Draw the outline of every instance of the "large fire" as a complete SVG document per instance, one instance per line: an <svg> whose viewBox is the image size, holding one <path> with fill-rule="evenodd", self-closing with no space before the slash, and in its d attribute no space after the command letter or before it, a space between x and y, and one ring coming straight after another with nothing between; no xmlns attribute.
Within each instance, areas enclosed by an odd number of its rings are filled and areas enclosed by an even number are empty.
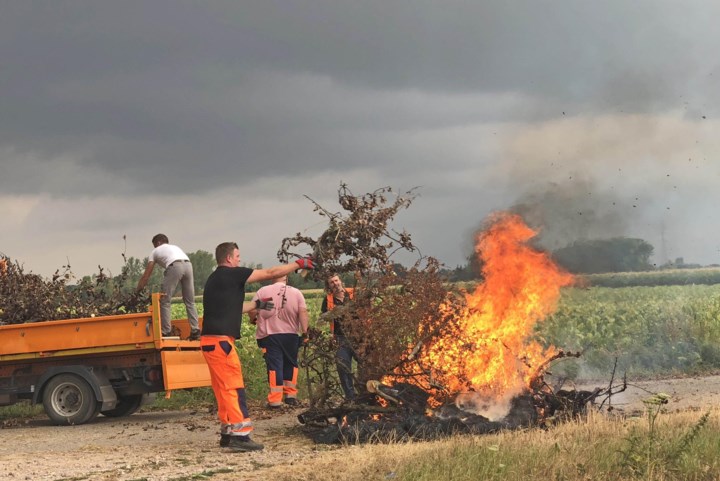
<svg viewBox="0 0 720 481"><path fill-rule="evenodd" d="M502 417L509 407L509 400L527 388L543 364L558 352L552 347L545 348L531 339L534 326L546 318L555 308L562 287L572 283L573 277L556 266L546 253L534 249L527 242L537 234L516 215L499 212L491 218L486 229L478 235L475 249L481 261L484 280L473 292L466 294L466 307L458 320L459 331L434 339L431 344L425 346L420 356L424 365L429 367L450 393L459 394L457 401L459 406L492 419Z"/></svg>

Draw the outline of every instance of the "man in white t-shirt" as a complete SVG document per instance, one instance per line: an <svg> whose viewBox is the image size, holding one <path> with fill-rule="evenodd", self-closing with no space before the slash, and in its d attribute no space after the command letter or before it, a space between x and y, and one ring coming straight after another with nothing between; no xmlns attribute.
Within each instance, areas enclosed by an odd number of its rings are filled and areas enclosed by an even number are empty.
<svg viewBox="0 0 720 481"><path fill-rule="evenodd" d="M138 292L142 291L146 285L156 264L165 269L162 285L162 295L160 301L160 314L163 337L171 336L172 325L171 320L171 299L174 294L178 284L180 284L184 303L191 329L189 340L200 340L200 332L197 312L194 300L194 282L192 265L187 255L178 246L170 244L167 236L163 234L158 234L153 237L152 242L154 248L150 255L148 264L144 273L138 283L136 290Z"/></svg>

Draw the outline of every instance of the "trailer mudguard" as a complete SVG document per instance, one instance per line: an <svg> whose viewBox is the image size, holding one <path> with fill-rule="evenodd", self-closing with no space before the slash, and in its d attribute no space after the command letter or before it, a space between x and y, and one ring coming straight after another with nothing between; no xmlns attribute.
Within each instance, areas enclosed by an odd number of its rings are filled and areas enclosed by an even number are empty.
<svg viewBox="0 0 720 481"><path fill-rule="evenodd" d="M40 378L34 390L32 402L34 404L41 403L44 389L48 381L53 377L57 375L66 373L78 375L88 382L92 388L96 399L102 403L101 410L109 410L114 408L117 403L117 396L112 386L104 374L96 371L91 367L82 365L71 365L67 366L57 366L49 368Z"/></svg>

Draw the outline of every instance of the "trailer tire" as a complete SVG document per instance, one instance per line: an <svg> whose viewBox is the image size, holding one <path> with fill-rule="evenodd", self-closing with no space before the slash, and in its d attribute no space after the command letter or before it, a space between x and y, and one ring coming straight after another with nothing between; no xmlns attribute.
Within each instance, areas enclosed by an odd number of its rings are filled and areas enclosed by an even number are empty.
<svg viewBox="0 0 720 481"><path fill-rule="evenodd" d="M59 425L69 425L83 424L95 418L99 412L100 404L97 400L93 390L89 383L79 375L66 373L57 375L48 381L43 391L43 405L46 413L52 421Z"/></svg>
<svg viewBox="0 0 720 481"><path fill-rule="evenodd" d="M143 402L143 394L136 394L134 395L119 396L115 408L100 412L107 417L121 417L128 416L136 412L141 406Z"/></svg>

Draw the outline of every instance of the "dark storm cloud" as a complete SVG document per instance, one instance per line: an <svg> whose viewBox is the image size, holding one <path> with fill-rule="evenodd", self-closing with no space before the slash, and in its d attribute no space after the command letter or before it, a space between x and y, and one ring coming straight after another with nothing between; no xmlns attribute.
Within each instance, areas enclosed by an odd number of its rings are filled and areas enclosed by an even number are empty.
<svg viewBox="0 0 720 481"><path fill-rule="evenodd" d="M564 110L603 109L649 110L678 102L685 92L691 108L701 108L683 88L701 72L713 72L714 66L697 62L705 50L694 39L709 32L677 28L673 9L698 22L699 2L689 2L681 9L671 2L434 2L261 1L252 2L18 2L4 5L0 22L0 93L0 147L32 156L43 166L64 155L73 167L44 179L43 168L21 178L4 177L2 188L16 193L42 182L57 195L73 195L62 182L75 170L93 166L115 179L105 187L125 191L201 189L220 183L246 183L257 177L364 165L375 166L414 162L393 151L364 141L364 132L407 131L485 121L489 115L480 108L464 109L457 100L467 95L512 93L526 101L492 113L494 120L538 119ZM434 96L445 96L452 108L439 112L425 107ZM418 98L399 104L386 99L411 92ZM101 192L89 183L84 193ZM18 163L5 155L3 163ZM707 88L701 79L695 85Z"/></svg>
<svg viewBox="0 0 720 481"><path fill-rule="evenodd" d="M281 196L283 220L263 219L265 232L253 232L253 242L265 245L306 226L298 220L309 207L302 196L331 199L341 179L359 194L387 184L399 191L421 185L421 197L401 219L427 253L453 265L465 260L458 237L473 230L489 211L507 208L520 200L529 207L556 206L549 229L591 235L629 208L633 214L616 220L617 231L638 236L637 228L664 235L669 256L685 252L684 233L713 222L711 209L699 210L693 205L720 180L720 170L707 163L691 170L677 160L716 156L715 127L720 91L716 86L719 4L707 1L455 1L154 1L99 2L95 1L5 2L0 12L0 212L10 227L2 248L29 259L51 238L55 246L44 263L58 265L54 258L73 251L73 259L114 246L124 233L144 245L132 255L146 255L147 239L156 228L171 231L192 223L185 247L208 249L208 230L225 239L246 231L243 215L274 212ZM589 217L573 227L562 218L562 205L546 195L550 184L577 193L572 202ZM709 240L692 248L707 261L715 255L717 246ZM583 204L583 184L569 185L584 178L600 205ZM637 197L644 201L635 209L625 201ZM76 244L78 231L93 243ZM611 197L621 200L621 207L607 207Z"/></svg>

